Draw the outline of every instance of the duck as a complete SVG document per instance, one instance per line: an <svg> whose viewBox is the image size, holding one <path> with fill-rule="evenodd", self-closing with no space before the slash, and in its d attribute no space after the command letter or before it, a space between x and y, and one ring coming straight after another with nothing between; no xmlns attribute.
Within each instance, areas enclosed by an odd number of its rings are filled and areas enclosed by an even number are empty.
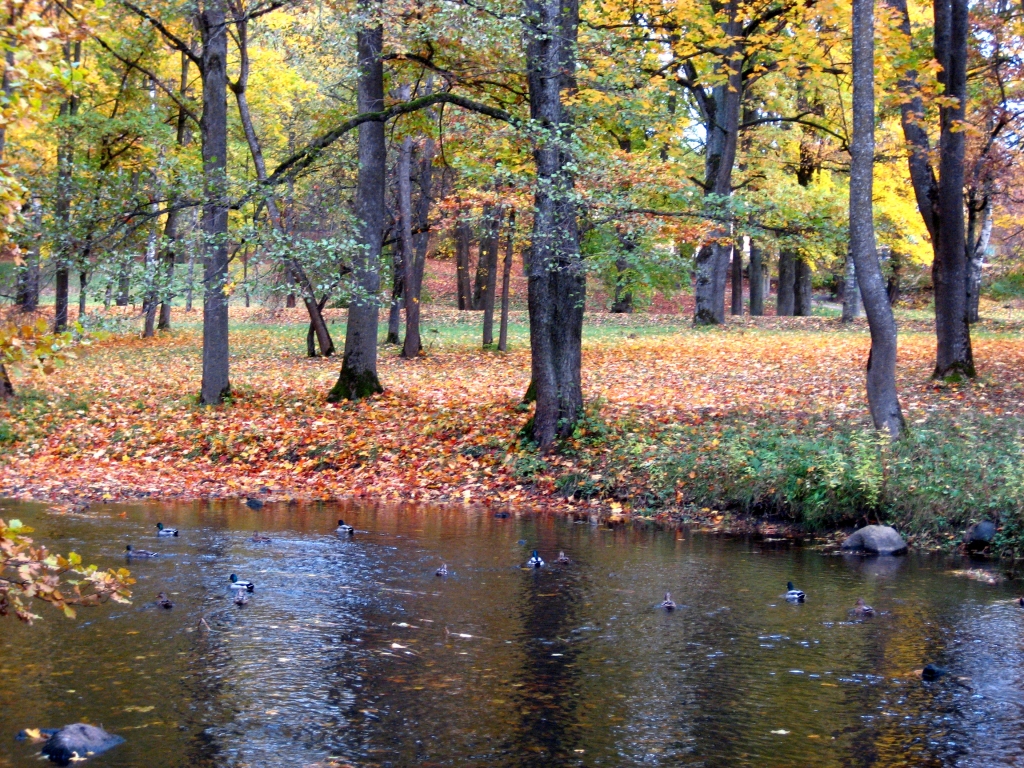
<svg viewBox="0 0 1024 768"><path fill-rule="evenodd" d="M335 532L339 535L344 536L354 536L354 528L350 525L346 524L343 520L339 519L338 521L338 525Z"/></svg>
<svg viewBox="0 0 1024 768"><path fill-rule="evenodd" d="M263 507L265 502L259 499L247 497L245 501L246 506L253 510L259 510Z"/></svg>
<svg viewBox="0 0 1024 768"><path fill-rule="evenodd" d="M1020 597L1018 601L1019 605L1023 610L1024 608L1024 597Z"/></svg>
<svg viewBox="0 0 1024 768"><path fill-rule="evenodd" d="M493 517L500 519L507 519L511 516L509 512L505 511L499 511L494 513Z"/></svg>
<svg viewBox="0 0 1024 768"><path fill-rule="evenodd" d="M532 551L532 554L526 563L526 567L537 569L543 567L545 564L541 557L539 555L536 549Z"/></svg>
<svg viewBox="0 0 1024 768"><path fill-rule="evenodd" d="M866 604L863 598L858 598L854 611L855 615L860 616L874 616L875 611L872 607Z"/></svg>
<svg viewBox="0 0 1024 768"><path fill-rule="evenodd" d="M125 547L125 555L129 558L135 557L136 558L150 558L159 556L159 553L153 552L146 550L134 549L130 544Z"/></svg>
<svg viewBox="0 0 1024 768"><path fill-rule="evenodd" d="M667 611L671 611L675 610L677 606L675 602L671 598L670 592L665 592L665 598L662 603L658 606Z"/></svg>
<svg viewBox="0 0 1024 768"><path fill-rule="evenodd" d="M924 681L935 681L948 673L946 669L933 663L928 663L921 671L921 676Z"/></svg>
<svg viewBox="0 0 1024 768"><path fill-rule="evenodd" d="M571 559L563 552L565 551L560 551L558 556L555 562L561 564L571 564Z"/></svg>
<svg viewBox="0 0 1024 768"><path fill-rule="evenodd" d="M178 537L179 533L178 529L165 528L161 521L157 523L158 536L169 536Z"/></svg>
<svg viewBox="0 0 1024 768"><path fill-rule="evenodd" d="M157 606L165 609L169 609L173 608L173 603L169 599L165 593L161 592L157 594L156 603Z"/></svg>
<svg viewBox="0 0 1024 768"><path fill-rule="evenodd" d="M271 538L260 534L255 530L250 540L254 543L271 543Z"/></svg>
<svg viewBox="0 0 1024 768"><path fill-rule="evenodd" d="M237 590L234 595L234 601L236 605L243 606L247 604L249 599L248 591L243 590Z"/></svg>
<svg viewBox="0 0 1024 768"><path fill-rule="evenodd" d="M793 582L789 581L787 584L787 591L785 595L785 600L792 602L804 602L806 596L804 592L795 588Z"/></svg>
<svg viewBox="0 0 1024 768"><path fill-rule="evenodd" d="M442 566L436 570L436 576L441 577L446 577L448 574L448 570L446 564L442 564Z"/></svg>
<svg viewBox="0 0 1024 768"><path fill-rule="evenodd" d="M236 574L230 574L230 581L231 583L230 588L233 590L244 590L251 593L254 591L254 584L249 581L239 580Z"/></svg>

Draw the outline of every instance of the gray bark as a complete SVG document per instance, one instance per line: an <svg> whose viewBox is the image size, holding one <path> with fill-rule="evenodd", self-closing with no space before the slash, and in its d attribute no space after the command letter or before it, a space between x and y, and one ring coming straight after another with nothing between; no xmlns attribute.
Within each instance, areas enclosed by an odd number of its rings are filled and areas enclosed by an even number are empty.
<svg viewBox="0 0 1024 768"><path fill-rule="evenodd" d="M990 201L986 199L982 210L978 211L974 206L968 205L968 219L967 242L968 247L967 286L968 319L972 324L980 321L979 304L985 258L993 227L993 207Z"/></svg>
<svg viewBox="0 0 1024 768"><path fill-rule="evenodd" d="M202 380L200 398L201 405L218 405L230 394L229 363L228 298L224 292L228 276L229 255L228 250L227 153L227 34L224 0L209 0L199 16L199 24L202 36L202 80L203 112L201 125L205 196L202 214L204 277Z"/></svg>
<svg viewBox="0 0 1024 768"><path fill-rule="evenodd" d="M812 316L812 271L809 263L804 257L797 257L795 261L794 290L794 308L793 315L798 316Z"/></svg>
<svg viewBox="0 0 1024 768"><path fill-rule="evenodd" d="M398 230L402 256L402 272L406 298L405 302L406 316L408 318L410 306L416 303L409 290L413 277L415 254L412 230L411 172L413 149L412 137L405 137L400 148L397 171L398 201ZM403 345L403 357L413 359L420 354L420 343L417 330L415 339L410 339L407 321L406 341L413 343Z"/></svg>
<svg viewBox="0 0 1024 768"><path fill-rule="evenodd" d="M413 238L413 258L405 263L406 305L406 334L403 347L404 357L411 358L422 350L420 327L420 301L426 256L429 245L429 214L432 203L433 165L435 146L433 140L429 137L424 140L422 154L419 163L420 169L418 174L420 194L415 213L418 232Z"/></svg>
<svg viewBox="0 0 1024 768"><path fill-rule="evenodd" d="M743 257L742 248L738 247L734 244L732 248L731 263L731 306L730 310L732 315L742 316L744 312L743 307Z"/></svg>
<svg viewBox="0 0 1024 768"><path fill-rule="evenodd" d="M848 252L845 265L843 305L841 321L846 324L861 316L861 297L857 278L855 262Z"/></svg>
<svg viewBox="0 0 1024 768"><path fill-rule="evenodd" d="M378 294L380 286L379 263L382 245L385 200L386 156L385 126L383 121L373 119L358 126L358 170L355 200L355 213L360 223L359 237L362 248L351 264L355 291L349 302L346 338L342 368L337 382L327 397L330 402L337 402L343 399L358 400L383 391L377 373ZM357 31L358 81L357 110L361 113L382 111L384 103L384 84L382 54L383 29L379 22L380 0L360 0L360 12L365 15Z"/></svg>
<svg viewBox="0 0 1024 768"><path fill-rule="evenodd" d="M22 312L33 312L37 310L39 299L40 267L40 237L33 237L33 243L25 257L25 263L19 272L17 301ZM33 227L34 235L42 231L42 205L38 198L33 198L31 202Z"/></svg>
<svg viewBox="0 0 1024 768"><path fill-rule="evenodd" d="M874 111L874 0L853 0L853 134L851 143L850 196L850 252L854 262L871 334L871 349L868 360L866 388L871 415L876 429L887 431L893 441L903 432L904 424L896 387L897 329L888 299L875 245L873 213Z"/></svg>
<svg viewBox="0 0 1024 768"><path fill-rule="evenodd" d="M510 278L512 269L515 228L515 210L510 210L502 282L502 293L498 350L503 352L507 350L510 292Z"/></svg>
<svg viewBox="0 0 1024 768"><path fill-rule="evenodd" d="M482 336L482 346L487 347L494 344L493 332L495 300L496 296L499 250L500 225L504 217L504 212L501 206L496 206L484 220L485 234L481 241L481 262L486 254L486 281L482 298L483 319Z"/></svg>
<svg viewBox="0 0 1024 768"><path fill-rule="evenodd" d="M79 97L72 92L60 105L61 126L57 159L57 185L54 215L57 225L57 242L54 249L55 275L55 309L54 330L58 332L66 330L68 321L69 281L70 264L72 259L72 248L70 231L74 154L72 127L66 123L78 115ZM66 44L64 50L69 67L77 66L81 58L81 42Z"/></svg>
<svg viewBox="0 0 1024 768"><path fill-rule="evenodd" d="M401 238L392 245L392 287L388 323L388 328L385 343L396 345L401 344L401 313L404 303L404 261Z"/></svg>
<svg viewBox="0 0 1024 768"><path fill-rule="evenodd" d="M748 278L750 295L749 300L749 307L751 316L764 316L764 269L762 251L761 247L753 238L749 242L750 255L749 260L749 274Z"/></svg>
<svg viewBox="0 0 1024 768"><path fill-rule="evenodd" d="M471 230L468 224L460 219L456 225L454 234L455 238L457 277L458 309L467 311L473 309L470 275L470 252Z"/></svg>
<svg viewBox="0 0 1024 768"><path fill-rule="evenodd" d="M779 254L776 316L792 316L795 312L795 285L796 259L793 251L782 249Z"/></svg>
<svg viewBox="0 0 1024 768"><path fill-rule="evenodd" d="M585 272L581 258L571 150L572 115L563 103L563 93L575 91L575 49L578 27L578 6L575 0L524 0L527 29L526 62L531 118L545 127L546 135L538 137L533 152L537 174L534 196L534 219L528 277L532 387L537 396L531 435L543 452L551 449L556 438L570 435L582 412L581 357L582 326L585 297Z"/></svg>

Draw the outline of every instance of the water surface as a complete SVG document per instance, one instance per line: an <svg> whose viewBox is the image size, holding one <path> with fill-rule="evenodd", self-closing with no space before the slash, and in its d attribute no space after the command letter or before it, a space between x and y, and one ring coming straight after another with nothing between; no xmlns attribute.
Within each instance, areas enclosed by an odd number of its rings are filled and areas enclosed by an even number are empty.
<svg viewBox="0 0 1024 768"><path fill-rule="evenodd" d="M103 566L124 565L124 544L160 551L160 558L130 564L136 583L134 604L85 609L71 622L44 606L34 628L0 618L0 766L38 765L38 747L12 740L19 728L94 722L126 738L127 743L90 762L97 766L801 766L987 766L1024 764L1024 616L1008 587L993 587L949 574L959 561L922 557L864 559L830 556L782 542L739 541L652 529L610 529L538 515L496 519L489 511L372 505L268 506L258 512L233 503L104 507L88 515L55 515L42 506L0 502L0 517L18 517L36 528L36 540ZM226 585L232 572L257 584L248 606L235 606ZM952 675L930 684L913 674L929 661L950 668ZM807 592L807 603L792 606L782 599L788 579ZM859 622L848 611L863 596L880 614ZM538 572L519 569L535 546L550 564ZM340 515L359 530L352 540L342 540L331 533ZM181 537L156 539L156 521L181 528ZM670 614L655 607L667 590L681 607ZM162 590L176 603L169 612L152 604ZM249 541L256 528L273 539L268 545ZM561 549L573 560L568 566L551 564ZM434 576L444 562L450 576Z"/></svg>

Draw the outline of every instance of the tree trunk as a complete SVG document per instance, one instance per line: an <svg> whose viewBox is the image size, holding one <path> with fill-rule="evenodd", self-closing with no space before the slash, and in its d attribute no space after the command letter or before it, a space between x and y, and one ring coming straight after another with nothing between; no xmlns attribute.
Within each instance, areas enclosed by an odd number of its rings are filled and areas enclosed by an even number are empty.
<svg viewBox="0 0 1024 768"><path fill-rule="evenodd" d="M535 207L528 283L531 347L531 374L537 397L531 435L543 452L551 449L557 437L570 436L582 412L581 357L582 328L585 297L585 273L580 253L572 158L572 115L563 102L563 91L575 91L575 49L578 27L578 7L575 0L524 0L525 12L533 27L527 37L526 61L531 117L548 134L538 139L533 151L536 168Z"/></svg>
<svg viewBox="0 0 1024 768"><path fill-rule="evenodd" d="M469 311L473 309L470 275L470 252L471 228L461 219L456 223L455 234L458 303L459 310Z"/></svg>
<svg viewBox="0 0 1024 768"><path fill-rule="evenodd" d="M392 245L392 268L393 272L391 298L389 312L387 336L386 336L385 344L399 345L401 341L401 312L404 302L404 263L402 243L400 239Z"/></svg>
<svg viewBox="0 0 1024 768"><path fill-rule="evenodd" d="M731 264L731 315L743 316L743 264L742 249L738 247L734 244L732 249Z"/></svg>
<svg viewBox="0 0 1024 768"><path fill-rule="evenodd" d="M968 248L967 281L967 294L968 322L973 323L980 321L979 305L985 256L990 240L993 227L993 205L986 199L983 210L979 212L969 205L967 244Z"/></svg>
<svg viewBox="0 0 1024 768"><path fill-rule="evenodd" d="M379 264L382 242L385 200L386 156L385 127L383 121L368 121L358 127L358 170L355 200L355 214L360 223L359 239L362 247L352 262L355 291L349 302L347 328L342 368L337 382L328 395L328 401L357 400L383 391L377 375L378 292L380 287ZM384 103L384 83L382 57L383 29L379 21L380 0L360 0L359 7L371 21L357 30L358 82L357 111L361 113L382 111Z"/></svg>
<svg viewBox="0 0 1024 768"><path fill-rule="evenodd" d="M902 258L898 252L892 252L890 259L890 276L887 281L886 290L889 303L891 307L895 307L901 296L901 286Z"/></svg>
<svg viewBox="0 0 1024 768"><path fill-rule="evenodd" d="M795 311L795 293L796 259L794 253L788 250L781 250L779 256L776 316L793 316Z"/></svg>
<svg viewBox="0 0 1024 768"><path fill-rule="evenodd" d="M13 397L15 392L7 370L4 364L0 361L0 400L7 400Z"/></svg>
<svg viewBox="0 0 1024 768"><path fill-rule="evenodd" d="M482 329L482 346L487 347L493 345L494 310L497 284L498 260L500 229L501 222L504 217L504 212L500 205L490 209L489 215L484 218L485 235L481 240L481 261L486 257L486 281L482 297L483 320Z"/></svg>
<svg viewBox="0 0 1024 768"><path fill-rule="evenodd" d="M167 214L164 231L163 276L162 297L157 325L158 330L171 330L171 313L173 298L173 284L176 256L176 246L179 236L179 226L181 214L174 204L178 202L176 198L171 198L172 209ZM189 144L192 138L187 115L184 109L179 108L177 116L176 141L180 148ZM190 59L185 52L181 52L179 87L178 92L183 101L187 96Z"/></svg>
<svg viewBox="0 0 1024 768"><path fill-rule="evenodd" d="M856 271L855 261L848 252L845 267L843 307L841 321L845 323L849 323L861 316L861 298Z"/></svg>
<svg viewBox="0 0 1024 768"><path fill-rule="evenodd" d="M407 136L403 140L400 148L397 166L398 210L398 233L402 258L402 275L406 297L404 303L406 310L407 326L406 337L412 344L403 344L402 357L414 360L420 354L420 344L417 327L415 340L409 338L408 319L410 307L417 303L410 291L415 259L415 250L413 238L411 178L412 173L413 145L412 138Z"/></svg>
<svg viewBox="0 0 1024 768"><path fill-rule="evenodd" d="M850 193L850 251L864 303L871 335L871 347L867 367L867 396L875 429L887 431L894 441L905 427L896 387L897 334L895 321L887 296L875 245L873 212L874 114L874 0L853 0L853 135L851 144Z"/></svg>
<svg viewBox="0 0 1024 768"><path fill-rule="evenodd" d="M185 310L187 314L193 312L193 296L194 274L195 257L194 256L194 248L188 248L187 269L186 302Z"/></svg>
<svg viewBox="0 0 1024 768"><path fill-rule="evenodd" d="M794 308L793 315L798 316L812 316L812 271L810 265L804 257L797 257L795 261L794 292Z"/></svg>
<svg viewBox="0 0 1024 768"><path fill-rule="evenodd" d="M498 350L502 352L507 351L510 294L510 280L513 258L513 251L515 228L515 210L511 209L509 217L508 228L508 235L503 269L501 311Z"/></svg>
<svg viewBox="0 0 1024 768"><path fill-rule="evenodd" d="M61 103L60 110L61 125L59 131L59 144L57 156L57 184L54 217L56 221L58 241L54 253L55 273L55 308L54 331L60 332L66 329L68 321L69 277L72 248L70 229L74 155L74 139L72 127L63 123L72 120L78 114L79 98L73 92ZM81 60L81 42L65 44L64 51L69 68L75 68Z"/></svg>
<svg viewBox="0 0 1024 768"><path fill-rule="evenodd" d="M631 266L631 259L636 246L636 241L631 233L625 233L617 228L617 237L620 247L624 253L615 259L614 298L609 312L613 313L631 314L634 309L633 294L630 288L628 272Z"/></svg>
<svg viewBox="0 0 1024 768"><path fill-rule="evenodd" d="M909 150L909 170L919 210L931 237L934 255L932 274L935 294L937 351L934 377L975 376L968 317L967 254L963 211L965 136L962 126L965 112L968 27L968 0L934 0L934 57L941 67L939 78L944 87L944 95L954 100L940 106L939 170L938 179L930 162L931 150L926 126L926 116L915 70L909 70L898 83L905 95L901 108L902 125ZM901 31L913 48L907 0L886 0L899 16Z"/></svg>
<svg viewBox="0 0 1024 768"><path fill-rule="evenodd" d="M420 196L416 210L417 234L413 237L414 257L406 263L405 281L407 286L406 301L406 334L403 349L403 355L410 360L422 351L420 327L420 301L426 256L429 245L429 215L432 202L433 164L435 149L433 139L429 138L424 139L419 175Z"/></svg>
<svg viewBox="0 0 1024 768"><path fill-rule="evenodd" d="M77 321L81 322L86 313L88 274L85 270L79 270L79 277L78 313Z"/></svg>
<svg viewBox="0 0 1024 768"><path fill-rule="evenodd" d="M40 237L42 226L42 205L38 198L33 198L31 203L34 238L26 259L19 274L17 302L22 312L35 312L38 306L39 298L40 266Z"/></svg>
<svg viewBox="0 0 1024 768"><path fill-rule="evenodd" d="M753 238L749 242L750 253L749 260L749 273L748 280L750 289L749 306L751 316L764 316L764 272L761 247Z"/></svg>
<svg viewBox="0 0 1024 768"><path fill-rule="evenodd" d="M228 249L227 128L227 33L224 0L208 0L198 17L202 36L202 82L203 112L201 125L205 199L202 214L204 266L203 346L200 403L204 405L218 405L230 394L229 365L228 297L225 293L228 277L229 254Z"/></svg>

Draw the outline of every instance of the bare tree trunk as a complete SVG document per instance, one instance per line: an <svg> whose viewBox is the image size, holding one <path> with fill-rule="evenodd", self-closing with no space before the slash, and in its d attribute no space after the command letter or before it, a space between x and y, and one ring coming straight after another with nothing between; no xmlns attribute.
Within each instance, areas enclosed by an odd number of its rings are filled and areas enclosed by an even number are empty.
<svg viewBox="0 0 1024 768"><path fill-rule="evenodd" d="M510 280L513 258L513 250L515 230L515 210L511 209L509 217L508 232L503 270L501 311L498 350L503 352L507 351L510 293Z"/></svg>
<svg viewBox="0 0 1024 768"><path fill-rule="evenodd" d="M550 134L535 145L533 153L537 171L534 221L529 270L529 299L532 385L537 395L531 435L543 451L551 450L556 438L570 435L582 413L581 356L582 327L585 296L585 271L581 259L571 151L572 113L564 106L562 93L575 91L575 49L578 27L578 7L575 0L525 0L524 8L531 27L527 33L526 61L531 117Z"/></svg>
<svg viewBox="0 0 1024 768"><path fill-rule="evenodd" d="M79 271L79 285L78 308L78 314L77 321L81 322L86 313L88 274L84 269Z"/></svg>
<svg viewBox="0 0 1024 768"><path fill-rule="evenodd" d="M392 245L392 285L387 334L385 344L399 345L401 341L401 311L404 304L404 261L401 238Z"/></svg>
<svg viewBox="0 0 1024 768"><path fill-rule="evenodd" d="M7 400L13 397L15 393L13 386L6 368L3 363L0 363L0 400Z"/></svg>
<svg viewBox="0 0 1024 768"><path fill-rule="evenodd" d="M409 338L408 317L411 306L417 303L409 290L414 269L415 253L412 230L412 208L411 175L413 144L411 137L406 136L403 140L400 148L397 169L398 205L398 232L402 255L402 273L403 281L406 285L406 298L405 303L407 323L406 340L415 343L403 345L402 356L408 359L414 359L420 354L420 343L418 337L418 327L415 331L417 338L413 340Z"/></svg>
<svg viewBox="0 0 1024 768"><path fill-rule="evenodd" d="M461 219L456 223L455 234L457 277L458 303L458 309L467 311L473 309L470 276L470 253L471 227Z"/></svg>
<svg viewBox="0 0 1024 768"><path fill-rule="evenodd" d="M481 262L486 257L486 281L482 297L483 320L482 341L484 348L493 345L493 325L497 280L500 225L504 215L501 206L495 206L484 219L485 235L481 240Z"/></svg>
<svg viewBox="0 0 1024 768"><path fill-rule="evenodd" d="M861 298L856 271L855 261L848 252L845 267L843 307L841 321L848 324L861 315Z"/></svg>
<svg viewBox="0 0 1024 768"><path fill-rule="evenodd" d="M779 252L778 278L776 316L793 316L795 311L795 286L796 258L792 251L784 249Z"/></svg>
<svg viewBox="0 0 1024 768"><path fill-rule="evenodd" d="M969 205L968 232L967 238L968 250L967 280L968 294L967 300L968 306L968 322L975 323L980 320L980 296L985 256L990 240L993 227L993 205L987 200L983 210L979 212ZM980 228L977 222L980 218Z"/></svg>
<svg viewBox="0 0 1024 768"><path fill-rule="evenodd" d="M74 119L77 114L79 103L79 97L72 92L60 105L61 124L57 162L57 185L54 215L57 223L58 237L54 255L56 269L55 282L55 308L54 331L60 332L66 329L68 321L69 277L72 247L70 229L74 155L74 143L72 127L63 123ZM64 45L65 58L70 68L76 67L81 59L81 42Z"/></svg>
<svg viewBox="0 0 1024 768"><path fill-rule="evenodd" d="M360 223L360 239L362 248L352 263L355 292L349 303L346 339L342 368L337 382L327 397L331 403L344 399L357 400L383 391L377 373L378 292L380 284L379 263L382 244L386 167L385 127L383 121L369 121L358 127L358 173L355 206L355 212ZM371 19L357 30L358 82L357 110L361 113L382 111L384 103L384 84L382 59L383 29L379 22L380 0L360 0L359 7Z"/></svg>
<svg viewBox="0 0 1024 768"><path fill-rule="evenodd" d="M230 392L229 373L229 333L228 297L224 291L228 278L229 255L228 250L227 151L227 30L224 0L208 0L199 17L203 46L201 71L203 99L202 132L202 149L205 197L202 215L202 226L204 258L204 281L202 380L200 400L201 405L219 405Z"/></svg>
<svg viewBox="0 0 1024 768"><path fill-rule="evenodd" d="M38 235L42 229L42 205L38 198L33 198L31 204L32 211L33 231L37 236L33 238L33 243L29 250L27 257L19 275L17 302L22 312L35 312L38 306L39 298L40 266L40 239Z"/></svg>
<svg viewBox="0 0 1024 768"><path fill-rule="evenodd" d="M793 315L798 316L812 316L812 271L809 263L804 257L797 257L795 261L794 292L794 308Z"/></svg>
<svg viewBox="0 0 1024 768"><path fill-rule="evenodd" d="M761 247L754 239L750 239L749 244L750 253L749 260L749 273L748 280L750 288L749 306L751 316L764 316L764 272Z"/></svg>
<svg viewBox="0 0 1024 768"><path fill-rule="evenodd" d="M186 313L191 313L193 310L193 301L194 269L195 261L193 248L189 248L187 263L186 307L185 308Z"/></svg>
<svg viewBox="0 0 1024 768"><path fill-rule="evenodd" d="M433 139L427 137L423 143L422 156L419 163L420 170L418 175L420 191L416 214L418 232L413 238L414 251L413 256L405 265L405 281L407 286L406 301L406 331L403 353L406 358L411 359L422 351L420 327L420 303L426 256L429 245L429 215L432 202L432 190L433 164L435 148Z"/></svg>
<svg viewBox="0 0 1024 768"><path fill-rule="evenodd" d="M613 302L610 309L611 313L631 314L634 310L632 289L630 289L628 272L631 267L631 258L636 246L636 241L631 233L623 232L621 228L617 228L617 237L620 247L624 253L614 260L615 277Z"/></svg>
<svg viewBox="0 0 1024 768"><path fill-rule="evenodd" d="M867 367L867 395L874 424L877 430L886 430L894 441L903 432L904 424L896 387L897 329L887 296L875 245L873 213L874 113L874 0L853 0L853 135L851 144L850 195L850 253L854 262L871 334L871 347Z"/></svg>
<svg viewBox="0 0 1024 768"><path fill-rule="evenodd" d="M164 231L164 249L162 260L164 265L162 298L157 326L158 330L171 330L171 314L173 298L173 283L181 214L173 205L178 200L172 200L172 207L167 215ZM192 136L189 128L187 112L180 107L177 115L176 140L179 147L187 146L191 141ZM178 92L183 100L187 95L190 58L183 50L181 56L179 86Z"/></svg>
<svg viewBox="0 0 1024 768"><path fill-rule="evenodd" d="M731 258L731 305L730 310L732 315L742 316L744 312L743 305L743 258L742 249L733 243Z"/></svg>

